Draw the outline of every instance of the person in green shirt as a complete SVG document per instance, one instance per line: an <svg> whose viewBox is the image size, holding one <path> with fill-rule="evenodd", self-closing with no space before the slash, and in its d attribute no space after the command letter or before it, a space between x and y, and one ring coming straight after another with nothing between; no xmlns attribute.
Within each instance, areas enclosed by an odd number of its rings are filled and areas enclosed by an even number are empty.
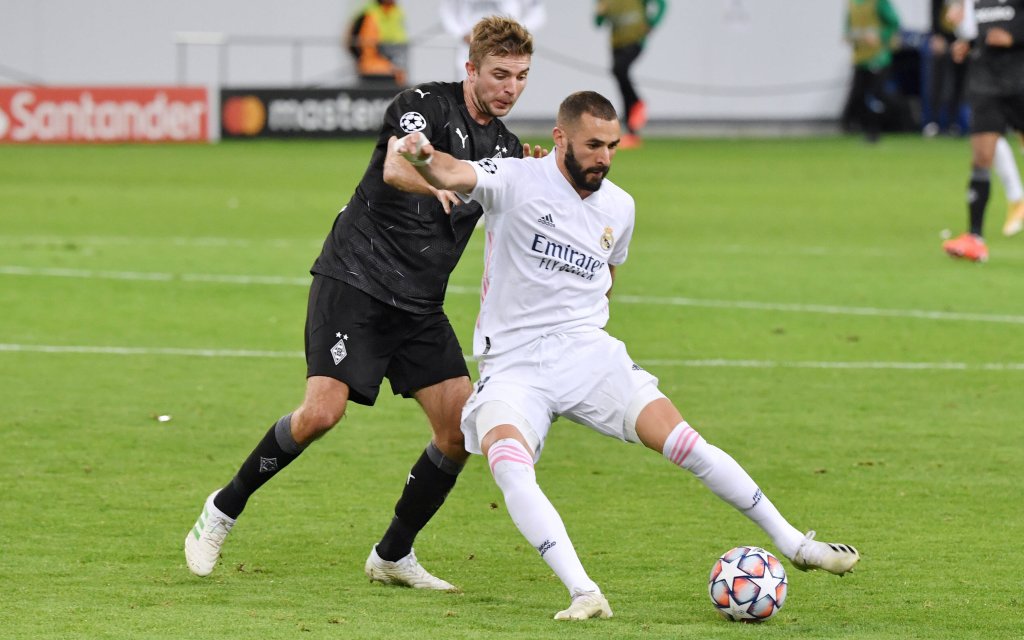
<svg viewBox="0 0 1024 640"><path fill-rule="evenodd" d="M645 103L641 100L630 78L630 69L641 53L649 33L662 19L666 6L665 0L598 0L596 6L595 21L598 27L608 23L611 28L611 42L613 62L613 73L623 98L627 132L620 141L619 149L640 146L639 131L647 122L647 111Z"/></svg>
<svg viewBox="0 0 1024 640"><path fill-rule="evenodd" d="M841 121L844 130L851 131L859 124L870 142L878 141L881 129L881 123L886 112L894 110L894 105L885 87L892 61L892 51L898 38L899 24L898 15L889 0L849 0L845 30L846 40L852 45L854 69L852 83Z"/></svg>

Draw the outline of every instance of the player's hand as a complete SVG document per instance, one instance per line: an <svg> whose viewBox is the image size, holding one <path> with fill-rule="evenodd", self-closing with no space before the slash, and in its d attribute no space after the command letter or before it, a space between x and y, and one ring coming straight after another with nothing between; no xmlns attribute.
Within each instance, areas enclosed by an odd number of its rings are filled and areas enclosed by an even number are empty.
<svg viewBox="0 0 1024 640"><path fill-rule="evenodd" d="M462 201L454 191L435 189L434 192L435 196L442 205L443 209L446 214L450 215L453 207L461 203Z"/></svg>
<svg viewBox="0 0 1024 640"><path fill-rule="evenodd" d="M987 32L985 41L987 46L1004 48L1013 46L1014 43L1012 35L1005 29L996 27L991 29Z"/></svg>
<svg viewBox="0 0 1024 640"><path fill-rule="evenodd" d="M523 158L542 158L549 154L549 150L540 145L537 145L533 147L527 143L523 143Z"/></svg>
<svg viewBox="0 0 1024 640"><path fill-rule="evenodd" d="M389 141L394 151L400 154L408 161L415 166L419 166L429 164L432 158L434 149L422 132L415 132L398 139L393 136Z"/></svg>
<svg viewBox="0 0 1024 640"><path fill-rule="evenodd" d="M960 64L964 62L970 49L970 43L965 40L956 40L953 44L950 51L953 62L957 64Z"/></svg>
<svg viewBox="0 0 1024 640"><path fill-rule="evenodd" d="M860 37L861 43L870 47L875 47L880 46L881 42L880 35L877 31L872 30L867 32Z"/></svg>

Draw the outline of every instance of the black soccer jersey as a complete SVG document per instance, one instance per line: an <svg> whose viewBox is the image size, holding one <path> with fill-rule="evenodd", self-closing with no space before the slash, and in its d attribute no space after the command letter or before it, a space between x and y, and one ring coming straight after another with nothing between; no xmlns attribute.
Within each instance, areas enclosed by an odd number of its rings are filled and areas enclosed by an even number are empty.
<svg viewBox="0 0 1024 640"><path fill-rule="evenodd" d="M477 124L470 116L464 100L462 83L427 83L401 92L390 104L368 167L348 204L339 214L311 271L347 282L386 303L414 313L433 312L441 307L450 274L463 252L482 211L476 202L458 204L449 216L435 197L408 193L389 186L383 181L383 165L390 136L401 136L421 130L435 148L464 160L478 160L488 157L522 157L522 143L496 118L486 125Z"/></svg>
<svg viewBox="0 0 1024 640"><path fill-rule="evenodd" d="M1024 95L1024 0L974 0L975 14L978 25L978 36L970 69L969 88L971 95L1005 96ZM986 46L986 33L993 28L1001 28L1012 34L1014 45L1009 48Z"/></svg>

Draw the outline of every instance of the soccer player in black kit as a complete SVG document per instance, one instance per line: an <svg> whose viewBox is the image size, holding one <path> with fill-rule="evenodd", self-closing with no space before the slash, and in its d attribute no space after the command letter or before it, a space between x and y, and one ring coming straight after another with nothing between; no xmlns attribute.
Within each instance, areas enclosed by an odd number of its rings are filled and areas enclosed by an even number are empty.
<svg viewBox="0 0 1024 640"><path fill-rule="evenodd" d="M972 166L968 192L969 231L944 243L943 248L950 256L981 262L988 260L988 249L982 236L984 220L990 189L990 173L998 140L1010 126L1018 131L1024 131L1024 0L973 0L974 17L977 23L977 35L968 73L968 96L972 108L971 125Z"/></svg>
<svg viewBox="0 0 1024 640"><path fill-rule="evenodd" d="M428 573L418 562L411 548L415 537L442 504L467 459L460 424L462 407L473 390L463 352L442 306L448 280L482 212L477 203L463 203L455 194L430 187L410 165L389 168L389 180L401 190L383 182L388 138L422 130L434 146L464 160L532 154L498 119L509 112L525 87L534 44L528 31L512 19L492 17L481 20L473 29L466 80L461 83L426 83L401 92L390 104L368 167L348 204L340 211L313 267L305 331L307 383L303 404L274 423L228 485L211 494L185 542L186 563L194 575L205 576L215 569L224 540L253 493L341 419L349 401L372 406L386 376L394 393L418 400L433 429L433 439L412 468L388 530L371 551L364 570L374 582L455 592L455 586Z"/></svg>

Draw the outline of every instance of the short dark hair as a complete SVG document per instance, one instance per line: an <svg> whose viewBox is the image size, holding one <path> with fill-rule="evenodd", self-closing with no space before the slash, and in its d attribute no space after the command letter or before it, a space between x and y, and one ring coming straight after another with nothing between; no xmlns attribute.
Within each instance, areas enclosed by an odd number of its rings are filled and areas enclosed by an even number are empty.
<svg viewBox="0 0 1024 640"><path fill-rule="evenodd" d="M556 124L561 127L567 126L577 122L582 115L586 113L603 120L617 120L618 116L614 107L610 101L602 95L593 91L582 91L571 94L562 101L558 111Z"/></svg>
<svg viewBox="0 0 1024 640"><path fill-rule="evenodd" d="M533 56L533 38L527 29L519 23L511 18L499 16L490 16L482 19L475 24L472 30L468 58L479 69L485 56L489 55L500 56Z"/></svg>

